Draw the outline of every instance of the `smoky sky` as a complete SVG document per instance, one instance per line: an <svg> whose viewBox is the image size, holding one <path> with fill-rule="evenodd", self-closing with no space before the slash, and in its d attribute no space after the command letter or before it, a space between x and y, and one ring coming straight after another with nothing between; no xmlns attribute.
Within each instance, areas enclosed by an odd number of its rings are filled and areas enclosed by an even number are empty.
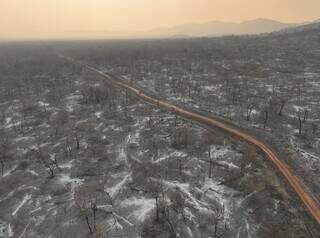
<svg viewBox="0 0 320 238"><path fill-rule="evenodd" d="M143 31L161 27L168 27L180 24L193 23L200 23L210 21L223 21L238 22L258 18L267 18L287 22L301 22L314 20L320 18L320 0L0 0L0 38L38 38L45 37L50 38L66 36L71 32L86 32L93 38L96 31Z"/></svg>

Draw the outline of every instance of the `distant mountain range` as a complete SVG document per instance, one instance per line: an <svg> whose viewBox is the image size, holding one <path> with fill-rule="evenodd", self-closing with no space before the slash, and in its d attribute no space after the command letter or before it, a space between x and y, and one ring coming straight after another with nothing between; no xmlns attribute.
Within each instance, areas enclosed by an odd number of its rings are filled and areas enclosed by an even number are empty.
<svg viewBox="0 0 320 238"><path fill-rule="evenodd" d="M268 33L276 31L279 31L317 22L299 23L285 23L273 20L260 18L254 20L246 21L239 23L217 21L213 21L201 24L192 24L178 25L174 27L170 28L159 28L148 31L133 32L119 31L116 32L112 31L86 32L68 32L67 34L72 38L82 38L89 35L93 36L93 38L163 38L175 38L198 37L208 37L230 35L239 35Z"/></svg>
<svg viewBox="0 0 320 238"><path fill-rule="evenodd" d="M312 22L308 22L303 24L297 25L299 26L284 29L281 31L280 32L280 33L283 32L287 33L300 31L316 29L320 29L320 19L317 20Z"/></svg>
<svg viewBox="0 0 320 238"><path fill-rule="evenodd" d="M98 31L69 31L52 34L48 33L46 34L38 33L30 34L30 36L22 39L22 40L35 39L66 39L75 40L82 39L86 40L95 39L140 39L144 38L149 39L156 38L154 39L165 38L179 38L202 37L213 37L233 35L248 35L268 33L272 32L283 33L289 33L309 29L320 28L320 19L311 22L297 23L285 23L269 19L258 18L258 19L246 21L240 23L217 21L213 21L200 24L189 24L179 25L169 28L159 28L147 31L108 31L104 30ZM0 38L0 40L13 40L10 38Z"/></svg>
<svg viewBox="0 0 320 238"><path fill-rule="evenodd" d="M238 23L214 21L202 24L197 24L181 25L171 28L156 29L148 32L148 34L159 37L182 35L189 36L197 36L195 37L204 36L212 36L231 35L256 34L267 33L297 26L300 24L290 23L284 23L272 20L266 19L257 19L255 20L246 21Z"/></svg>
<svg viewBox="0 0 320 238"><path fill-rule="evenodd" d="M202 37L211 37L231 35L249 35L276 32L287 32L299 30L303 30L310 27L317 27L320 23L320 19L315 21L302 23L285 23L269 19L258 18L260 19L245 21L240 23L213 21L201 24L191 24L179 25L169 28L159 28L148 31L84 31L64 32L59 35L52 36L52 38L85 39L119 39L160 38L179 38Z"/></svg>

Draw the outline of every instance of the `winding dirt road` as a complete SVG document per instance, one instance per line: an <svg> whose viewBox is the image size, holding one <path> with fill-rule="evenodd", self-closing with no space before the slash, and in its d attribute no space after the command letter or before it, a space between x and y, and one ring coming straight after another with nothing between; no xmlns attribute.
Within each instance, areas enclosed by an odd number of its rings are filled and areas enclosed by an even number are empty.
<svg viewBox="0 0 320 238"><path fill-rule="evenodd" d="M282 174L296 193L306 207L310 214L319 225L320 223L320 203L310 192L300 179L294 174L286 163L282 161L275 151L270 146L254 137L241 131L235 127L232 126L217 119L196 113L182 107L174 105L167 101L161 100L149 95L141 90L134 87L125 82L118 77L106 73L87 65L84 66L91 71L96 73L106 79L111 83L131 93L145 101L158 107L172 112L185 118L207 126L212 126L220 128L231 135L258 147L264 152L267 157Z"/></svg>

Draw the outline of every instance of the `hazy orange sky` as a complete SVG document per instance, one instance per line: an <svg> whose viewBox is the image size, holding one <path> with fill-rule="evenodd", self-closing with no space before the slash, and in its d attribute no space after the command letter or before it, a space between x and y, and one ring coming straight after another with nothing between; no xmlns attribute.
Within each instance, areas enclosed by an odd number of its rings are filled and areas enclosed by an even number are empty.
<svg viewBox="0 0 320 238"><path fill-rule="evenodd" d="M57 37L66 36L68 32L89 31L95 31L148 30L153 28L175 26L173 25L188 23L200 23L215 20L236 22L258 18L269 18L286 22L299 22L313 20L320 18L320 0L0 0L0 38L22 38Z"/></svg>

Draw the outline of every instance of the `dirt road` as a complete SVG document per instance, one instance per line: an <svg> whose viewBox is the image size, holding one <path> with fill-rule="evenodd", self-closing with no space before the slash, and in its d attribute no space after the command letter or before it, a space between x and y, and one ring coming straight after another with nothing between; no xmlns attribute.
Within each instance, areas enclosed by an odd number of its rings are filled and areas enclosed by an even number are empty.
<svg viewBox="0 0 320 238"><path fill-rule="evenodd" d="M310 214L319 225L320 223L320 204L303 183L292 171L286 163L282 161L275 151L267 144L244 132L229 124L225 123L220 120L197 113L179 106L174 105L169 102L150 96L141 90L130 85L119 78L86 65L89 70L98 74L113 84L132 93L147 102L163 109L170 111L187 119L204 125L217 127L234 136L240 139L256 146L264 152L266 156L282 174L289 184L294 190L308 210Z"/></svg>

